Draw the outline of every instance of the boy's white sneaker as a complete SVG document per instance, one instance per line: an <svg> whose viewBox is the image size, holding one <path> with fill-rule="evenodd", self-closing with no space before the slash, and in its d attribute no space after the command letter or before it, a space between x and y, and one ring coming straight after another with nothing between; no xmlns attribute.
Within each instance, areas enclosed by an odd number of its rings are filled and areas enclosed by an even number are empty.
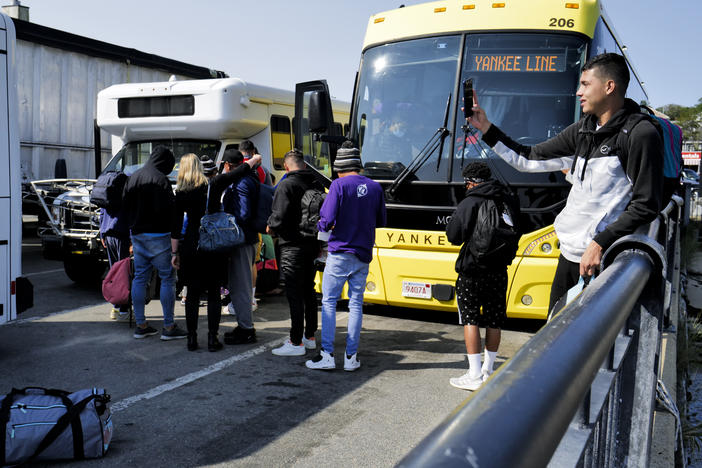
<svg viewBox="0 0 702 468"><path fill-rule="evenodd" d="M353 371L357 370L360 366L360 362L357 358L357 353L354 353L354 354L350 356L345 354L344 365L344 370L347 371Z"/></svg>
<svg viewBox="0 0 702 468"><path fill-rule="evenodd" d="M474 391L478 389L483 383L483 378L482 374L475 376L471 375L470 372L466 372L465 374L459 377L455 378L451 378L449 381L451 385L457 388L465 390Z"/></svg>
<svg viewBox="0 0 702 468"><path fill-rule="evenodd" d="M283 345L279 347L272 350L272 354L280 356L301 356L305 354L306 350L303 344L295 345L288 339Z"/></svg>
<svg viewBox="0 0 702 468"><path fill-rule="evenodd" d="M332 353L327 353L325 350L320 350L320 353L314 358L310 360L306 361L306 367L310 369L330 370L335 369L335 361Z"/></svg>
<svg viewBox="0 0 702 468"><path fill-rule="evenodd" d="M315 337L307 338L306 339L303 335L302 342L302 343L306 349L310 349L312 350L316 349L316 342Z"/></svg>

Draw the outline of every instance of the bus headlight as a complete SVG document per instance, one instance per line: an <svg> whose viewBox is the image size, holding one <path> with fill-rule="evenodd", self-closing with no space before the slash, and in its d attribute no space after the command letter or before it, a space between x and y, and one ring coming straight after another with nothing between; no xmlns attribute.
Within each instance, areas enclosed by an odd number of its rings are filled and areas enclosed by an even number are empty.
<svg viewBox="0 0 702 468"><path fill-rule="evenodd" d="M528 306L532 304L533 300L533 298L529 295L523 295L521 299L522 304Z"/></svg>
<svg viewBox="0 0 702 468"><path fill-rule="evenodd" d="M372 292L376 290L376 285L373 281L369 281L366 285L366 290L370 292Z"/></svg>

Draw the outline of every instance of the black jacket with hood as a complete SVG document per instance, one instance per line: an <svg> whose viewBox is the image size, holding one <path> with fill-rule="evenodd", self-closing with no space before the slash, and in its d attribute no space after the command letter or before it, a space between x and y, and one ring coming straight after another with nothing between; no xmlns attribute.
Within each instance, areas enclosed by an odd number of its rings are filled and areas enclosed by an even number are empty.
<svg viewBox="0 0 702 468"><path fill-rule="evenodd" d="M272 203L272 212L267 223L280 238L280 244L299 242L310 238L306 238L301 234L299 226L302 213L301 200L306 190L315 188L323 192L324 187L312 170L306 168L289 172L276 188Z"/></svg>
<svg viewBox="0 0 702 468"><path fill-rule="evenodd" d="M520 208L518 199L502 184L498 180L491 179L466 191L466 196L459 204L448 222L446 230L447 239L454 245L462 245L455 266L456 273L468 274L483 271L504 270L512 261L514 257L512 251L507 255L492 257L489 263L481 262L474 258L468 246L474 231L480 205L487 199L503 202L508 208L515 228L519 233L519 226Z"/></svg>
<svg viewBox="0 0 702 468"><path fill-rule="evenodd" d="M649 118L642 118L639 105L627 98L623 107L610 118L603 127L597 128L597 117L588 114L551 139L533 146L520 145L508 137L493 124L482 138L501 158L519 170L539 172L569 169L568 180L573 184L565 206L553 224L560 243L560 252L567 260L577 263L591 241L595 241L605 250L617 239L654 220L661 209L663 178L663 149L659 132ZM636 122L626 140L620 139L620 133L630 119ZM624 151L619 147L625 140L628 146Z"/></svg>
<svg viewBox="0 0 702 468"><path fill-rule="evenodd" d="M175 199L171 183L167 176L173 170L175 163L174 155L167 147L160 145L153 150L144 166L132 174L125 186L124 195L125 210L128 217L128 223L132 234L151 233L171 233L171 238L179 238L182 225L178 226L175 211Z"/></svg>

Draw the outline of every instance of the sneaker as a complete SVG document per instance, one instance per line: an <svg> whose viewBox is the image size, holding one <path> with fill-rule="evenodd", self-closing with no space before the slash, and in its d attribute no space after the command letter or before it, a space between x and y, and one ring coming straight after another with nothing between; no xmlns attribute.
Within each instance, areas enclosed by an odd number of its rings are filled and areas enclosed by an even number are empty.
<svg viewBox="0 0 702 468"><path fill-rule="evenodd" d="M254 343L257 341L255 329L245 329L239 326L237 326L233 331L224 333L224 342L229 345L248 344Z"/></svg>
<svg viewBox="0 0 702 468"><path fill-rule="evenodd" d="M328 370L335 369L335 362L333 354L327 352L321 349L319 354L314 358L310 360L306 361L306 367L312 369Z"/></svg>
<svg viewBox="0 0 702 468"><path fill-rule="evenodd" d="M141 328L138 326L136 327L133 335L135 339L140 339L157 334L158 332L159 331L152 327L147 325L145 328Z"/></svg>
<svg viewBox="0 0 702 468"><path fill-rule="evenodd" d="M227 313L232 316L236 316L236 312L232 303L230 302L227 306Z"/></svg>
<svg viewBox="0 0 702 468"><path fill-rule="evenodd" d="M174 340L179 339L183 339L187 337L187 331L180 329L175 323L173 327L169 330L165 328L162 328L161 336L160 339L164 341Z"/></svg>
<svg viewBox="0 0 702 468"><path fill-rule="evenodd" d="M487 381L490 376L493 372L494 371L488 371L488 370L484 368L481 370L481 374L482 380L483 382Z"/></svg>
<svg viewBox="0 0 702 468"><path fill-rule="evenodd" d="M110 319L113 320L117 320L117 319L119 315L119 310L115 308L112 308L110 314Z"/></svg>
<svg viewBox="0 0 702 468"><path fill-rule="evenodd" d="M307 338L303 337L302 342L302 343L306 349L310 349L312 350L316 349L316 342L315 337Z"/></svg>
<svg viewBox="0 0 702 468"><path fill-rule="evenodd" d="M129 320L130 316L130 312L126 311L128 312L118 312L118 314L115 320L119 322L125 322Z"/></svg>
<svg viewBox="0 0 702 468"><path fill-rule="evenodd" d="M470 372L466 372L465 374L459 377L455 378L451 378L449 381L451 385L455 387L460 389L474 391L478 389L483 383L482 374L475 376L471 375Z"/></svg>
<svg viewBox="0 0 702 468"><path fill-rule="evenodd" d="M290 340L286 340L286 342L281 346L272 350L272 354L280 356L301 356L305 354L306 350L303 344L298 345L294 345Z"/></svg>
<svg viewBox="0 0 702 468"><path fill-rule="evenodd" d="M182 298L181 296L180 304L184 306L186 305L186 298L184 295Z"/></svg>
<svg viewBox="0 0 702 468"><path fill-rule="evenodd" d="M256 300L255 298L252 302L251 308L252 312L257 310L258 309L258 305Z"/></svg>
<svg viewBox="0 0 702 468"><path fill-rule="evenodd" d="M345 354L344 365L344 370L347 371L354 371L360 368L360 362L357 358L357 353L353 353L355 354L349 356L348 354Z"/></svg>

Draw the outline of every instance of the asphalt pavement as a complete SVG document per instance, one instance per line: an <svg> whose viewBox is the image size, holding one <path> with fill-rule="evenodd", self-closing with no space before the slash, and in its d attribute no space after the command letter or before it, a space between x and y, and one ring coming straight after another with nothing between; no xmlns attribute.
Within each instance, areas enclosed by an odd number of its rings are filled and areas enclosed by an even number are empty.
<svg viewBox="0 0 702 468"><path fill-rule="evenodd" d="M393 466L471 393L450 387L448 379L462 374L466 368L462 328L454 323L456 317L446 313L370 307L364 315L359 354L361 369L346 373L342 368L347 311L341 308L338 315L336 371L309 371L303 363L315 354L310 350L305 357L277 357L270 352L288 337L289 317L285 296L265 297L254 315L259 342L249 345L225 346L221 352L186 351L185 340L162 342L158 335L136 341L127 323L109 320L110 306L103 302L94 288L73 285L60 270L60 263L38 260L28 241L25 269L35 284L35 308L13 323L0 327L0 394L14 387L39 386L72 390L103 386L111 396L115 435L106 457L82 462L52 463L48 466L150 466L154 467L231 466ZM514 354L532 333L505 330L497 364ZM147 305L147 317L152 326L161 327L160 302ZM206 345L205 308L201 306L200 345ZM223 315L220 334L236 325L231 316ZM176 320L184 327L184 307L176 304Z"/></svg>

